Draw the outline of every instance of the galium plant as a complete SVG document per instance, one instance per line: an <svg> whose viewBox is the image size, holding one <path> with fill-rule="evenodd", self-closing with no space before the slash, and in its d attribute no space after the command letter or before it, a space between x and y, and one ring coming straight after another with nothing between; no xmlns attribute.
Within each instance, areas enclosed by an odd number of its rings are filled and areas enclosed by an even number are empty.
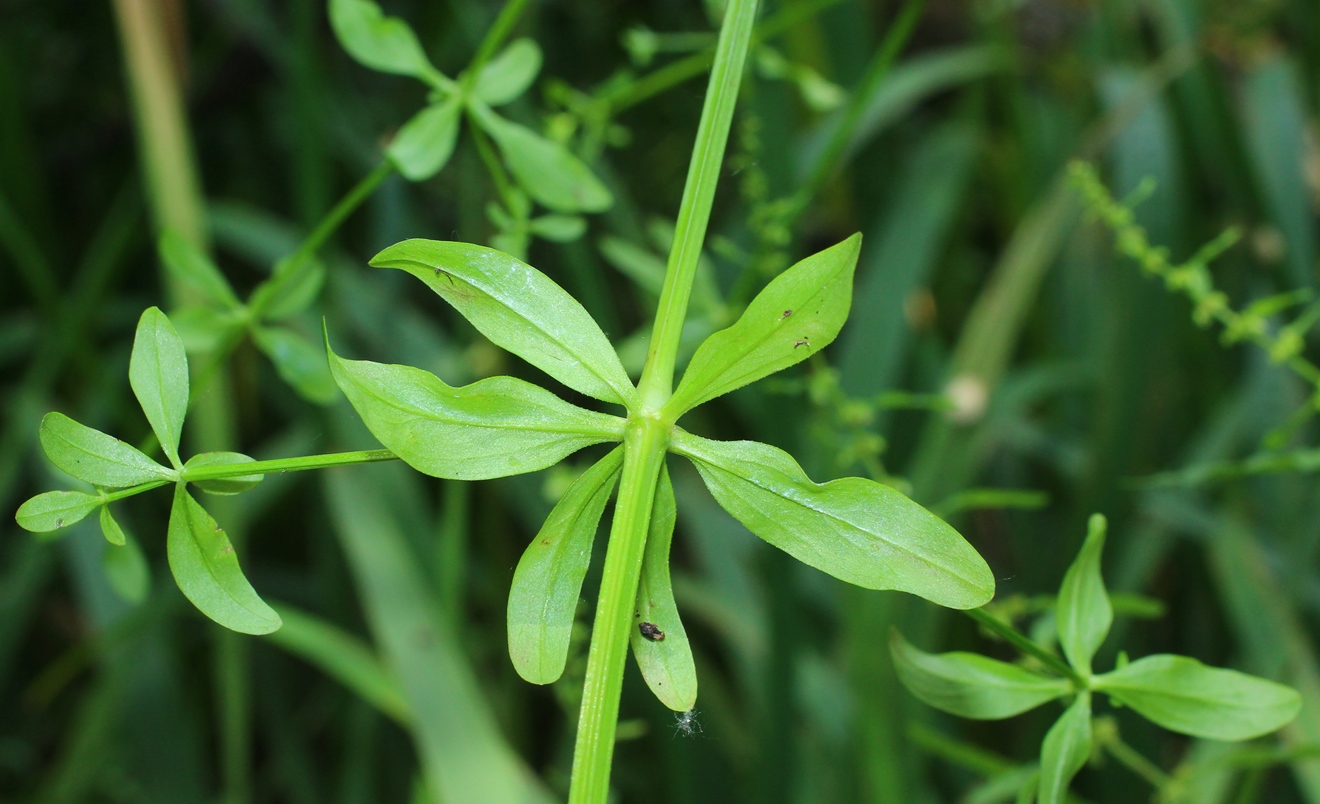
<svg viewBox="0 0 1320 804"><path fill-rule="evenodd" d="M1108 525L1103 515L1092 515L1083 547L1063 578L1053 611L1060 655L984 610L973 612L974 618L1022 652L1027 664L1014 664L967 652L928 654L908 643L897 630L892 633L890 647L900 682L925 704L961 717L983 720L1005 719L1059 699L1066 708L1043 738L1038 771L1027 778L1019 800L1055 804L1065 800L1070 782L1097 748L1107 748L1118 759L1161 787L1172 787L1173 781L1113 735L1096 740L1093 730L1093 700L1102 693L1116 706L1122 706L1171 731L1212 740L1238 741L1261 737L1290 723L1301 710L1301 696L1289 687L1232 670L1209 667L1190 657L1162 653L1131 661L1120 651L1115 669L1097 673L1092 662L1109 633L1115 612L1101 574L1101 558Z"/></svg>
<svg viewBox="0 0 1320 804"><path fill-rule="evenodd" d="M612 492L618 487L588 660L573 769L571 801L606 800L623 672L629 645L652 691L670 708L687 713L697 698L696 670L670 586L668 558L676 507L665 458L670 452L691 460L716 500L753 533L813 567L864 588L902 590L959 610L981 606L994 595L993 575L979 555L953 528L891 487L858 477L814 484L790 455L765 443L709 440L678 427L679 418L701 404L805 360L833 341L848 315L859 234L795 264L767 285L734 323L702 342L674 388L679 343L756 16L756 0L732 0L725 14L645 364L634 386L608 339L582 306L549 277L507 253L467 243L409 240L383 250L370 264L409 272L465 316L480 333L574 391L614 407L610 414L571 405L550 390L513 377L492 377L457 389L419 368L343 359L326 344L332 378L385 449L267 461L229 452L181 457L181 439L190 393L185 343L164 313L153 307L141 316L133 348L129 381L169 464L56 412L43 419L40 442L54 465L95 490L44 492L22 505L16 520L32 532L55 532L98 510L109 541L124 543L108 506L120 499L171 484L174 497L166 541L170 568L181 590L206 616L235 631L266 635L282 622L246 580L226 533L191 493L240 494L275 472L398 459L431 476L475 480L540 470L591 444L619 444L574 482L531 543L515 571L508 607L510 655L519 674L533 683L552 683L564 670L572 624L597 525ZM558 158L558 151L488 109L526 80L498 82L483 75L528 75L526 46L481 68L482 54L464 78L449 80L428 64L407 27L364 0L332 0L331 13L337 33L353 55L374 68L417 76L436 89L435 103L403 128L392 153L414 175L440 169L434 146L451 144L460 110L497 143L531 197L553 208L583 211L608 203L608 194L569 192L547 180L534 155ZM215 276L191 259L197 281ZM429 148L430 158L419 164L408 155Z"/></svg>

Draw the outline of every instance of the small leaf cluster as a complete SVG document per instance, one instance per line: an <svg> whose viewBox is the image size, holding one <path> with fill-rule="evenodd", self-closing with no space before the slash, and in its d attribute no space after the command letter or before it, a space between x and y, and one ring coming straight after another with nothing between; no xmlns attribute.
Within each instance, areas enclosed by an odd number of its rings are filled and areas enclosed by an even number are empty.
<svg viewBox="0 0 1320 804"><path fill-rule="evenodd" d="M17 524L32 532L49 533L74 524L99 508L102 533L126 557L107 558L111 581L130 598L143 595L147 570L139 549L113 517L110 503L173 482L174 494L167 535L168 562L179 588L198 609L221 625L247 634L268 634L281 626L280 617L260 598L242 573L233 547L225 532L188 491L189 483L210 494L229 495L249 490L262 480L261 474L241 474L241 468L215 473L216 467L241 467L255 461L249 456L231 452L200 453L183 462L179 450L190 393L189 369L183 341L166 315L154 306L143 313L138 324L130 360L129 383L169 464L163 465L135 447L56 412L45 415L40 427L40 444L52 464L70 476L93 486L96 491L50 491L29 499L16 511Z"/></svg>
<svg viewBox="0 0 1320 804"><path fill-rule="evenodd" d="M971 719L1005 719L1055 700L1063 700L1067 707L1042 740L1039 773L1026 784L1043 804L1063 802L1072 779L1085 764L1093 751L1093 698L1098 692L1170 731L1214 740L1241 741L1268 734L1290 723L1300 711L1301 697L1289 687L1231 670L1209 667L1192 658L1170 654L1151 655L1131 662L1121 653L1117 666L1107 673L1095 673L1091 662L1112 627L1113 607L1101 575L1101 556L1106 534L1106 519L1093 515L1081 551L1064 576L1055 605L1057 637L1064 659L1051 655L1046 648L1012 631L1013 644L1041 662L1037 669L965 652L930 654L917 649L894 630L890 646L899 679L918 699L940 710Z"/></svg>
<svg viewBox="0 0 1320 804"><path fill-rule="evenodd" d="M442 478L476 480L541 470L590 445L623 441L580 476L561 498L517 564L509 599L508 630L511 659L520 675L533 683L553 683L565 668L576 609L598 525L628 454L630 431L657 427L668 437L668 450L691 460L718 503L756 535L815 568L867 589L900 589L953 608L979 607L993 596L993 577L982 558L954 529L891 487L858 477L814 484L790 455L765 443L709 440L677 427L678 418L701 404L807 359L834 339L846 319L861 236L855 236L793 265L767 285L733 324L710 335L694 353L675 391L658 409L646 409L605 334L580 304L547 276L508 254L468 243L409 240L381 251L370 264L409 272L456 309L484 336L582 395L626 409L624 417L585 409L527 381L501 375L457 388L418 368L344 359L328 347L332 375L372 433L386 448L421 472ZM633 652L650 687L667 707L686 712L696 700L696 679L692 656L670 587L668 560L676 503L666 467L662 467L653 503L634 615Z"/></svg>
<svg viewBox="0 0 1320 804"><path fill-rule="evenodd" d="M568 148L496 113L493 109L510 103L524 94L539 74L543 57L538 45L530 39L517 39L488 61L477 63L453 80L431 64L411 27L403 20L385 15L373 0L329 0L330 21L338 41L352 58L372 70L417 78L431 89L428 105L405 123L386 149L387 157L405 178L417 182L434 176L446 165L454 151L463 117L469 121L476 143L500 187L504 207L492 204L487 213L499 231L497 246L524 254L527 240L532 235L555 241L574 241L585 229L585 222L576 214L601 212L613 205L613 195ZM491 141L518 186L509 185L491 152ZM531 218L532 201L552 210L552 214Z"/></svg>
<svg viewBox="0 0 1320 804"><path fill-rule="evenodd" d="M277 263L271 276L256 286L245 303L241 301L229 281L207 254L176 232L166 231L161 238L158 252L167 271L193 301L175 310L171 319L189 353L210 353L216 361L244 335L249 335L256 346L271 360L281 378L308 400L325 405L338 397L319 346L293 326L293 321L318 298L327 273L321 260L302 248Z"/></svg>

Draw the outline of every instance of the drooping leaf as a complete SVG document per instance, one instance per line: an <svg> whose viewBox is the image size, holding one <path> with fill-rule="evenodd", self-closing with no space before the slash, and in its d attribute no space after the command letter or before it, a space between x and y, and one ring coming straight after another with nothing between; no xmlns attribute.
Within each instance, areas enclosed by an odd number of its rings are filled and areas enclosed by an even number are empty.
<svg viewBox="0 0 1320 804"><path fill-rule="evenodd" d="M260 598L241 571L235 551L226 534L215 521L186 491L185 484L179 483L176 487L168 528L167 551L170 568L181 591L205 615L219 624L238 632L257 635L271 633L280 627L281 621L277 613Z"/></svg>
<svg viewBox="0 0 1320 804"><path fill-rule="evenodd" d="M171 229L162 234L159 244L159 253L166 268L184 288L214 306L235 309L241 307L241 303L227 279L211 259L191 242L176 231Z"/></svg>
<svg viewBox="0 0 1320 804"><path fill-rule="evenodd" d="M469 320L474 327L494 343L523 358L567 386L596 399L636 407L636 392L607 337L583 307L557 284L536 269L502 252L472 244L414 239L391 246L372 258L372 266L403 269L419 278Z"/></svg>
<svg viewBox="0 0 1320 804"><path fill-rule="evenodd" d="M539 46L530 38L520 38L509 44L502 52L485 64L476 80L472 91L476 98L490 106L499 106L510 102L523 94L535 79L541 68L542 56Z"/></svg>
<svg viewBox="0 0 1320 804"><path fill-rule="evenodd" d="M151 581L150 568L136 540L125 534L125 542L120 546L106 548L102 554L102 567L111 588L124 599L134 604L143 602L150 593Z"/></svg>
<svg viewBox="0 0 1320 804"><path fill-rule="evenodd" d="M325 674L339 681L359 697L396 722L407 725L411 719L399 682L363 640L320 618L284 604L279 604L278 612L284 625L270 636L270 641L307 661Z"/></svg>
<svg viewBox="0 0 1320 804"><path fill-rule="evenodd" d="M219 495L234 495L250 490L263 481L264 475L258 474L208 479L195 479L190 476L190 470L216 466L229 466L255 462L255 458L236 452L210 452L194 455L185 464L182 479L209 493Z"/></svg>
<svg viewBox="0 0 1320 804"><path fill-rule="evenodd" d="M933 707L965 718L990 720L1011 717L1068 693L1072 685L1065 679L1046 676L1017 666L972 653L962 652L931 654L920 650L906 641L896 629L891 632L890 649L899 679L914 696Z"/></svg>
<svg viewBox="0 0 1320 804"><path fill-rule="evenodd" d="M85 426L59 412L50 412L43 417L39 430L39 438L44 452L54 465L71 476L97 486L112 488L128 487L144 483L173 479L174 471L157 463L137 449L105 433Z"/></svg>
<svg viewBox="0 0 1320 804"><path fill-rule="evenodd" d="M334 32L341 45L354 59L368 68L382 72L425 78L436 72L425 55L412 29L401 19L384 15L379 6L370 0L330 0L329 13Z"/></svg>
<svg viewBox="0 0 1320 804"><path fill-rule="evenodd" d="M519 676L532 683L547 684L556 681L562 674L566 663L574 617L601 515L617 481L623 458L623 448L618 446L580 476L558 502L522 556L514 573L507 607L507 628L510 656Z"/></svg>
<svg viewBox="0 0 1320 804"><path fill-rule="evenodd" d="M460 113L462 108L459 97L453 96L443 102L425 107L405 124L387 148L387 154L403 176L412 181L422 181L435 175L447 164L453 152L459 129Z"/></svg>
<svg viewBox="0 0 1320 804"><path fill-rule="evenodd" d="M709 400L804 360L833 341L848 316L852 293L852 279L861 244L860 233L799 262L768 284L733 325L710 336L696 351L666 408L677 415Z"/></svg>
<svg viewBox="0 0 1320 804"><path fill-rule="evenodd" d="M280 377L308 400L320 404L327 404L338 399L338 392L328 367L324 350L299 333L284 327L255 327L253 331L254 342L271 361Z"/></svg>
<svg viewBox="0 0 1320 804"><path fill-rule="evenodd" d="M633 652L643 676L651 690L664 705L677 712L688 712L695 706L697 695L697 677L691 647L674 601L669 568L670 549L676 517L674 492L667 468L662 465L642 565L630 639ZM653 627L643 632L643 624Z"/></svg>
<svg viewBox="0 0 1320 804"><path fill-rule="evenodd" d="M536 236L550 241L563 243L575 241L586 231L586 220L579 216L550 214L532 219L529 223L529 230Z"/></svg>
<svg viewBox="0 0 1320 804"><path fill-rule="evenodd" d="M155 306L145 310L139 321L130 360L129 376L132 389L160 443L162 449L175 467L180 466L178 448L189 400L189 386L188 365L183 343L166 315Z"/></svg>
<svg viewBox="0 0 1320 804"><path fill-rule="evenodd" d="M530 383L510 377L493 377L458 389L447 385L430 373L413 367L345 360L330 352L331 374L372 433L385 446L418 471L441 478L475 480L518 474L541 469L588 445L622 438L624 419L581 409Z"/></svg>
<svg viewBox="0 0 1320 804"><path fill-rule="evenodd" d="M36 495L22 504L16 512L15 519L19 525L30 532L43 533L54 531L75 523L81 520L103 503L99 496L76 491L52 491Z"/></svg>
<svg viewBox="0 0 1320 804"><path fill-rule="evenodd" d="M603 211L613 205L612 194L583 162L562 145L539 135L525 127L507 120L479 106L475 106L476 119L495 142L514 177L535 201L552 210L567 213L590 213Z"/></svg>
<svg viewBox="0 0 1320 804"><path fill-rule="evenodd" d="M1209 667L1190 657L1164 654L1145 657L1094 679L1094 686L1153 722L1172 731L1208 739L1237 741L1250 739L1270 733L1290 723L1300 711L1302 700L1296 690L1277 683L1228 669Z"/></svg>
<svg viewBox="0 0 1320 804"><path fill-rule="evenodd" d="M1056 605L1056 619L1060 646L1071 664L1085 675L1091 673L1091 660L1107 635L1113 619L1112 607L1100 573L1100 563L1106 531L1106 522L1103 516L1096 514L1091 517L1088 527L1088 534L1079 554L1067 571L1061 586Z"/></svg>
<svg viewBox="0 0 1320 804"><path fill-rule="evenodd" d="M1069 785L1072 779L1087 761L1091 747L1091 704L1089 691L1078 695L1047 733L1042 745L1040 778L1037 799L1040 804L1062 804L1066 798Z"/></svg>
<svg viewBox="0 0 1320 804"><path fill-rule="evenodd" d="M822 484L813 483L789 454L760 442L719 442L697 437L675 427L671 449L692 459L716 500L753 533L805 563L845 581L868 589L892 589L909 592L946 607L965 609L983 605L993 597L995 579L981 556L951 527L896 490L863 478L845 478Z"/></svg>
<svg viewBox="0 0 1320 804"><path fill-rule="evenodd" d="M264 281L253 291L250 301L251 315L269 321L286 319L302 311L312 304L319 294L324 283L326 271L323 263L313 255L296 253L278 260L270 278Z"/></svg>
<svg viewBox="0 0 1320 804"><path fill-rule="evenodd" d="M99 524L102 531L103 535L110 544L116 546L124 546L126 543L126 537L124 532L118 522L113 518L108 505L104 505L101 509L99 517Z"/></svg>

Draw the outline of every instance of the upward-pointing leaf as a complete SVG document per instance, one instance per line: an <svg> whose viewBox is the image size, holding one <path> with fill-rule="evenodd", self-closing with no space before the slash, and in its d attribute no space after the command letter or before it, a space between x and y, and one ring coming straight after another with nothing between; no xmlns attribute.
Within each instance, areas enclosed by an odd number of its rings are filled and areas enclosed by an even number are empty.
<svg viewBox="0 0 1320 804"><path fill-rule="evenodd" d="M1100 573L1100 563L1106 531L1106 519L1097 513L1090 518L1087 537L1079 554L1066 573L1057 599L1056 614L1059 642L1070 663L1085 675L1091 673L1091 660L1107 635L1113 619L1112 607Z"/></svg>
<svg viewBox="0 0 1320 804"><path fill-rule="evenodd" d="M868 589L892 589L909 592L944 606L965 610L988 603L994 592L994 578L984 560L953 528L893 488L860 478L846 478L819 485L811 481L788 453L760 442L719 442L697 437L675 427L671 449L692 459L718 503L753 533L805 563L845 581Z"/></svg>
<svg viewBox="0 0 1320 804"><path fill-rule="evenodd" d="M175 230L167 230L160 239L159 250L162 261L167 269L178 281L213 305L226 308L237 308L242 305L228 281L207 255Z"/></svg>
<svg viewBox="0 0 1320 804"><path fill-rule="evenodd" d="M623 449L614 449L579 477L555 506L536 536L525 550L515 571L508 600L507 617L508 642L511 659L520 676L531 683L549 684L561 677L566 663L575 612L591 556L592 546L603 510L616 483L623 459Z"/></svg>
<svg viewBox="0 0 1320 804"><path fill-rule="evenodd" d="M666 408L675 417L704 402L796 364L833 341L847 317L851 301L853 272L860 252L861 234L856 234L846 240L797 263L768 284L733 325L710 336L696 351Z"/></svg>
<svg viewBox="0 0 1320 804"><path fill-rule="evenodd" d="M385 249L370 261L373 266L403 269L417 277L458 310L488 339L531 363L569 387L600 400L636 407L636 392L607 337L583 307L551 279L525 263L496 250L466 243L411 239Z"/></svg>
<svg viewBox="0 0 1320 804"><path fill-rule="evenodd" d="M539 470L586 446L610 440L622 440L624 419L581 409L530 383L510 377L494 377L460 388L450 387L430 373L411 367L341 359L328 348L332 375L371 432L381 443L418 471L438 477L473 481Z"/></svg>
<svg viewBox="0 0 1320 804"><path fill-rule="evenodd" d="M368 68L383 72L424 78L436 72L425 55L412 29L401 19L385 16L377 4L368 0L330 0L329 10L332 27L341 45L354 59Z"/></svg>
<svg viewBox="0 0 1320 804"><path fill-rule="evenodd" d="M189 400L188 365L183 343L166 315L155 306L144 311L138 325L131 355L129 372L130 384L163 450L176 469L182 466L177 452Z"/></svg>
<svg viewBox="0 0 1320 804"><path fill-rule="evenodd" d="M675 497L667 466L662 465L643 560L630 639L636 661L650 689L665 706L677 712L688 712L695 706L698 688L695 666L690 644L675 604L670 577L669 558L676 517ZM642 624L654 625L660 636L643 634Z"/></svg>
<svg viewBox="0 0 1320 804"><path fill-rule="evenodd" d="M562 145L539 135L524 126L508 121L478 103L470 105L483 129L494 139L514 177L533 199L552 210L568 213L603 211L613 205L613 196L586 165Z"/></svg>
<svg viewBox="0 0 1320 804"><path fill-rule="evenodd" d="M260 598L242 573L236 554L226 534L215 521L186 491L185 484L179 483L176 488L168 529L167 552L170 568L181 591L204 614L219 624L238 632L259 635L273 632L281 626L280 616Z"/></svg>
<svg viewBox="0 0 1320 804"><path fill-rule="evenodd" d="M174 473L132 446L107 434L84 425L58 412L50 412L42 420L39 431L39 437L43 450L54 465L71 476L97 486L109 488L122 488L155 481L173 479Z"/></svg>
<svg viewBox="0 0 1320 804"><path fill-rule="evenodd" d="M487 105L498 106L508 103L523 94L534 80L541 67L542 55L539 46L531 39L521 38L509 44L502 52L483 67L473 87L473 94Z"/></svg>

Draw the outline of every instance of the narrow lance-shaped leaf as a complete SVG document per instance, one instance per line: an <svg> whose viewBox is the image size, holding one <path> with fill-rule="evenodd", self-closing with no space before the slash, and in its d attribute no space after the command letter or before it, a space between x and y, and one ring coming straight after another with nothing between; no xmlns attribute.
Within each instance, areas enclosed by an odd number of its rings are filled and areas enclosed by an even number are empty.
<svg viewBox="0 0 1320 804"><path fill-rule="evenodd" d="M592 546L604 508L617 481L623 458L623 449L618 446L580 476L558 502L521 558L515 571L508 600L507 625L510 656L519 675L533 684L551 684L562 675L567 658L575 612L591 556Z"/></svg>
<svg viewBox="0 0 1320 804"><path fill-rule="evenodd" d="M672 450L692 459L718 503L753 533L805 563L845 581L868 589L892 589L909 592L946 607L965 609L983 605L993 597L995 579L983 559L954 529L893 488L860 478L845 478L818 485L810 480L792 457L779 449L757 442L720 442L699 438L675 427Z"/></svg>
<svg viewBox="0 0 1320 804"><path fill-rule="evenodd" d="M102 555L102 567L111 588L124 599L132 603L142 603L150 593L151 581L150 567L136 540L124 533L124 544L106 548ZM103 513L102 525L104 530L106 514Z"/></svg>
<svg viewBox="0 0 1320 804"><path fill-rule="evenodd" d="M1209 667L1192 658L1174 655L1156 655L1143 658L1094 679L1095 688L1101 690L1156 724L1173 731L1207 739L1236 741L1250 739L1270 733L1290 723L1301 710L1302 700L1296 690L1283 685L1228 669Z"/></svg>
<svg viewBox="0 0 1320 804"><path fill-rule="evenodd" d="M324 264L314 255L296 252L278 261L270 277L264 281L253 291L249 302L250 312L253 317L269 321L286 319L295 315L310 306L318 296L325 281L326 271Z"/></svg>
<svg viewBox="0 0 1320 804"><path fill-rule="evenodd" d="M250 490L263 480L264 475L257 474L198 480L190 477L190 471L206 467L239 465L256 462L253 458L242 453L230 452L210 452L194 455L185 464L182 479L211 494L222 495L234 495Z"/></svg>
<svg viewBox="0 0 1320 804"><path fill-rule="evenodd" d="M329 351L333 377L374 436L409 465L424 473L441 478L469 480L486 479L539 470L588 445L622 439L625 420L579 408L532 384L510 377L493 377L458 389L447 385L432 374L413 367L346 360Z"/></svg>
<svg viewBox="0 0 1320 804"><path fill-rule="evenodd" d="M461 107L459 98L455 96L441 103L428 106L419 112L404 125L387 149L387 154L403 176L412 181L420 181L432 177L446 165L453 152L458 133Z"/></svg>
<svg viewBox="0 0 1320 804"><path fill-rule="evenodd" d="M1070 782L1085 764L1089 756L1092 742L1090 692L1081 692L1047 733L1042 745L1040 778L1038 792L1038 804L1061 804L1065 801Z"/></svg>
<svg viewBox="0 0 1320 804"><path fill-rule="evenodd" d="M44 452L55 466L71 476L97 486L112 488L123 488L156 481L173 479L175 472L159 464L137 449L107 434L85 426L59 412L52 412L43 417L39 430L39 439Z"/></svg>
<svg viewBox="0 0 1320 804"><path fill-rule="evenodd" d="M697 678L691 647L674 601L669 568L670 550L676 518L674 493L667 466L662 466L644 553L630 640L637 663L650 689L665 706L677 712L688 712L695 706L697 695Z"/></svg>
<svg viewBox="0 0 1320 804"><path fill-rule="evenodd" d="M469 320L474 327L494 343L524 359L572 389L604 401L636 407L636 392L606 335L581 305L556 283L532 267L500 251L465 243L412 239L387 248L372 259L372 266L402 269L419 278Z"/></svg>
<svg viewBox="0 0 1320 804"><path fill-rule="evenodd" d="M30 532L43 533L55 531L80 521L102 504L102 498L96 495L75 491L52 491L36 495L22 504L16 512L15 519L19 525Z"/></svg>
<svg viewBox="0 0 1320 804"><path fill-rule="evenodd" d="M1057 599L1056 614L1059 642L1070 663L1085 675L1091 673L1091 660L1107 635L1113 620L1112 608L1100 572L1100 563L1106 531L1106 519L1097 513L1090 518L1087 537L1079 554L1066 573Z"/></svg>
<svg viewBox="0 0 1320 804"><path fill-rule="evenodd" d="M568 213L604 211L614 204L612 194L583 162L562 145L539 135L525 127L502 118L478 102L469 105L476 115L476 120L495 142L514 177L535 201L552 210Z"/></svg>
<svg viewBox="0 0 1320 804"><path fill-rule="evenodd" d="M203 251L176 231L171 229L164 232L159 242L159 252L166 269L186 288L212 305L233 309L241 307L241 303L228 281L215 264Z"/></svg>
<svg viewBox="0 0 1320 804"><path fill-rule="evenodd" d="M271 327L255 327L252 332L255 343L271 361L280 377L306 399L317 404L328 404L338 399L338 391L329 371L324 350L296 331L281 326Z"/></svg>
<svg viewBox="0 0 1320 804"><path fill-rule="evenodd" d="M761 291L734 325L711 335L696 351L666 408L674 417L702 403L802 361L832 342L847 318L851 301L853 274L860 250L861 234L857 235L803 260L774 279Z"/></svg>
<svg viewBox="0 0 1320 804"><path fill-rule="evenodd" d="M160 443L162 449L175 467L181 466L178 448L189 400L188 364L182 341L164 313L154 306L145 310L139 321L130 360L129 378L131 387Z"/></svg>
<svg viewBox="0 0 1320 804"><path fill-rule="evenodd" d="M168 529L167 551L170 568L181 591L204 614L219 624L235 631L257 635L271 633L280 627L281 619L257 594L241 571L235 551L226 534L215 521L186 491L185 484L179 483L176 488Z"/></svg>
<svg viewBox="0 0 1320 804"><path fill-rule="evenodd" d="M330 19L336 37L349 55L368 68L383 72L425 78L436 72L423 52L415 34L403 20L385 15L377 4L368 0L329 0Z"/></svg>
<svg viewBox="0 0 1320 804"><path fill-rule="evenodd" d="M971 653L959 652L932 654L920 650L908 643L896 629L891 632L890 647L899 679L914 696L933 707L965 718L994 720L1014 716L1068 693L1072 689L1068 680L1039 674L1018 666Z"/></svg>
<svg viewBox="0 0 1320 804"><path fill-rule="evenodd" d="M539 46L530 38L520 38L509 44L503 51L484 66L477 78L472 91L476 98L490 106L499 106L510 102L523 94L535 79L541 67L542 55Z"/></svg>

